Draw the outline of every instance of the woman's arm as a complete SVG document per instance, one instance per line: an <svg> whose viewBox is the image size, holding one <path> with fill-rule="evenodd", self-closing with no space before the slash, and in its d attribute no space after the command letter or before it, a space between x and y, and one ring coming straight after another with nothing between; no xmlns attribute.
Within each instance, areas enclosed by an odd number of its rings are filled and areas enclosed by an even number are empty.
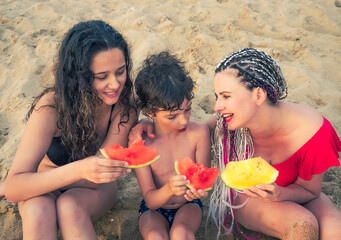
<svg viewBox="0 0 341 240"><path fill-rule="evenodd" d="M289 185L285 187L281 187L276 184L260 184L256 187L252 187L248 190L242 191L246 194L251 197L255 197L267 201L290 201L295 202L299 204L303 204L308 202L316 198L320 195L321 191L321 187L324 173L316 175L312 175L312 179L310 181L306 181L298 177L295 183Z"/></svg>
<svg viewBox="0 0 341 240"><path fill-rule="evenodd" d="M294 184L292 184L282 189L281 192L280 198L282 201L286 200L295 202L301 204L303 204L319 196L321 192L322 184L324 173L320 174L314 175L312 175L312 179L309 181L304 180L298 177Z"/></svg>
<svg viewBox="0 0 341 240"><path fill-rule="evenodd" d="M202 163L204 166L209 167L211 166L211 151L210 132L208 126L200 123L195 123L197 124L196 128L197 128L195 135L194 133L196 140L197 138L197 143L195 155L195 159L196 163Z"/></svg>
<svg viewBox="0 0 341 240"><path fill-rule="evenodd" d="M32 113L27 123L25 131L14 158L6 181L5 194L8 200L12 202L16 202L21 201L57 190L80 181L81 180L87 180L96 183L104 183L114 181L127 172L125 168L121 168L128 163L120 161L115 161L96 156L91 156L81 160L42 172L37 172L38 166L45 155L55 133L56 129L57 114L54 108L50 107L40 107L51 103L43 97L38 103L35 109ZM119 137L120 143L124 144L124 134L126 140L129 129Z"/></svg>
<svg viewBox="0 0 341 240"><path fill-rule="evenodd" d="M37 173L37 169L49 146L56 130L56 126L57 114L54 108L47 106L43 107L41 106L49 104L48 97L50 96L44 96L38 103L35 109L28 120L24 133L15 155L6 181L6 185L5 189L8 200L14 202L20 201L39 195L55 190L72 182L78 180L71 167L67 167L66 172L60 172L60 169L54 169L50 171L39 173ZM51 171L53 175L49 175Z"/></svg>
<svg viewBox="0 0 341 240"><path fill-rule="evenodd" d="M132 128L129 134L129 145L133 142L138 139L143 139L143 135L146 134L147 134L148 137L152 139L155 137L153 133L154 131L154 127L153 123L150 119L144 118L143 118Z"/></svg>
<svg viewBox="0 0 341 240"><path fill-rule="evenodd" d="M217 121L217 116L215 115L213 116L204 123L208 126L210 133L210 135L213 136Z"/></svg>

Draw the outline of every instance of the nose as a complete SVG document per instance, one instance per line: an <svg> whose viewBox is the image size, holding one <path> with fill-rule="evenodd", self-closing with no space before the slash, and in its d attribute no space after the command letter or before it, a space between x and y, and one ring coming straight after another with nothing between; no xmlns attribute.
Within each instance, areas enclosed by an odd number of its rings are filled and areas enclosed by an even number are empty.
<svg viewBox="0 0 341 240"><path fill-rule="evenodd" d="M189 121L189 117L186 116L186 114L182 114L179 120L181 120L179 122L181 126L187 126L187 125Z"/></svg>
<svg viewBox="0 0 341 240"><path fill-rule="evenodd" d="M108 87L111 89L117 89L119 87L119 83L114 75L112 75L109 79Z"/></svg>
<svg viewBox="0 0 341 240"><path fill-rule="evenodd" d="M224 110L224 104L220 100L219 97L216 101L215 105L214 106L214 111L218 112L222 110L223 108Z"/></svg>

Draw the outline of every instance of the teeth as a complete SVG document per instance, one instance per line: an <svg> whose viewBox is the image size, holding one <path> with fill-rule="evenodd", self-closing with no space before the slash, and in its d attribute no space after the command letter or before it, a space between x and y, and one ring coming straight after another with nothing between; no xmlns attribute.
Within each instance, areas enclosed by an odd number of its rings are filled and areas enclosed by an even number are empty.
<svg viewBox="0 0 341 240"><path fill-rule="evenodd" d="M110 92L112 93L106 92L105 93L105 94L112 95L116 94L116 92Z"/></svg>
<svg viewBox="0 0 341 240"><path fill-rule="evenodd" d="M232 112L231 114L224 114L223 117L227 118L231 118L229 117L233 116Z"/></svg>

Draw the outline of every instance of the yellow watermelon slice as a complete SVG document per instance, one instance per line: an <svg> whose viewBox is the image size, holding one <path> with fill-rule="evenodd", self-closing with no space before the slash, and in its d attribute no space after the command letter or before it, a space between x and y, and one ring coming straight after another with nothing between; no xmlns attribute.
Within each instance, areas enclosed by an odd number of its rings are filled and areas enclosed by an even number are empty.
<svg viewBox="0 0 341 240"><path fill-rule="evenodd" d="M232 161L227 164L225 169L220 176L222 180L227 186L236 190L240 190L247 189L252 186L255 186L259 184L269 184L273 183L277 179L279 172L266 161L260 157L258 157L240 161Z"/></svg>
<svg viewBox="0 0 341 240"><path fill-rule="evenodd" d="M144 145L144 140L137 140L131 144L128 148L124 148L118 144L112 144L114 145L104 147L99 150L103 157L112 159L116 160L120 160L128 162L127 168L138 168L146 166L151 164L159 159L160 155L152 148Z"/></svg>
<svg viewBox="0 0 341 240"><path fill-rule="evenodd" d="M174 164L176 173L179 175L185 175L186 177L190 182L187 186L187 187L191 189L193 188L197 190L201 189L207 191L211 190L220 172L217 168L211 167L213 168L208 168L206 167L202 164L198 164L192 161L190 157L185 157L185 158L178 160L176 160Z"/></svg>

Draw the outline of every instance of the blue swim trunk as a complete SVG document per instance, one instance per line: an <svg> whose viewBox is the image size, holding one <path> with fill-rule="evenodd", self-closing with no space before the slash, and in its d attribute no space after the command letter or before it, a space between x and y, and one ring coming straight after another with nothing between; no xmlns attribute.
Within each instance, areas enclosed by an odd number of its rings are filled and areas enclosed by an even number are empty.
<svg viewBox="0 0 341 240"><path fill-rule="evenodd" d="M169 209L159 208L155 210L155 211L159 212L161 215L165 217L169 224L171 226L174 220L174 218L179 208L175 209ZM142 200L140 204L139 215L140 216L145 212L149 210L150 210L147 206L144 200ZM200 199L195 199L193 200L184 204L194 204L200 207L200 208L203 212L203 205Z"/></svg>

